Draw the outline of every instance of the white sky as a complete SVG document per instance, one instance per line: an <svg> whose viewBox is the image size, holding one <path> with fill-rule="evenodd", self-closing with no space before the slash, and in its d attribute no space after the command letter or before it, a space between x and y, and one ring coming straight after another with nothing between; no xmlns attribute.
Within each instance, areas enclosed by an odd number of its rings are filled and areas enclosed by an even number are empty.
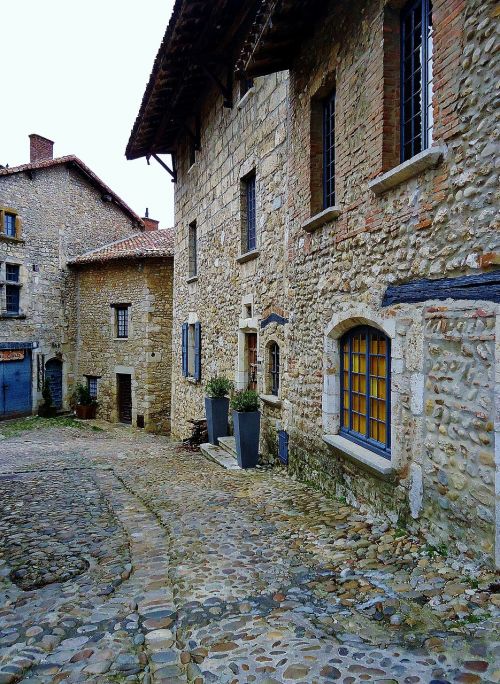
<svg viewBox="0 0 500 684"><path fill-rule="evenodd" d="M38 133L55 141L54 156L76 154L135 211L142 216L147 206L152 218L159 219L162 227L173 225L173 185L167 172L153 159L149 167L144 159L126 162L124 153L154 61L172 10L173 0L86 0L82 2L71 0L0 0L0 25L3 29L0 62L1 103L0 116L0 164L13 166L29 162L29 133Z"/></svg>

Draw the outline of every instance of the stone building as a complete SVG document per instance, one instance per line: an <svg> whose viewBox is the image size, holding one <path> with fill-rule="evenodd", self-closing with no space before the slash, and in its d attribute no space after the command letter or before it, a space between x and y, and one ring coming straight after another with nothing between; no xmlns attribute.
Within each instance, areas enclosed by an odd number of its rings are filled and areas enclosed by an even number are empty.
<svg viewBox="0 0 500 684"><path fill-rule="evenodd" d="M176 188L176 222L173 355L173 434L186 435L187 420L202 414L203 382L215 372L231 374L239 387L256 386L263 396L262 453L276 457L280 432L283 457L291 472L331 493L406 525L420 525L432 539L478 560L500 564L500 487L497 472L500 461L500 364L498 179L495 174L497 118L493 93L498 8L493 0L426 0L337 3L312 0L285 3L263 0L230 10L221 3L177 2L127 148L128 157L172 153ZM182 346L196 363L182 365ZM199 34L193 16L207 29ZM183 69L178 68L181 47Z"/></svg>
<svg viewBox="0 0 500 684"><path fill-rule="evenodd" d="M170 428L170 399L173 257L173 234L171 230L158 230L153 221L145 218L146 227L154 230L137 234L86 253L69 262L70 267L76 271L76 307L75 311L77 343L74 373L76 378L85 378L93 396L98 400L98 417L115 422L119 421L158 432L168 432Z"/></svg>
<svg viewBox="0 0 500 684"><path fill-rule="evenodd" d="M112 353L120 346L104 336L101 328L90 329L91 315L99 319L97 304L102 301L106 317L110 317L110 303L134 303L134 339L141 337L143 353L154 353L157 344L170 346L171 259L163 259L172 235L156 230L157 222L139 217L76 156L53 158L53 142L38 135L30 135L30 164L0 168L0 419L37 411L45 378L49 381L55 408L67 409L74 384L85 379L84 374L102 373L103 415L116 417L109 404L113 390L107 385ZM168 364L163 361L170 354L162 351L156 363L160 378L150 364L136 380L141 383L141 414L150 421L158 419L161 428L168 426L170 377ZM115 246L103 249L104 258L86 257L93 265L82 269L68 268L69 262L84 253L132 236L132 242L123 243L143 255L136 261L115 261L113 256L121 250ZM125 354L119 356L128 367L134 366L128 355L133 345L121 343ZM81 291L91 310L82 310L76 276L80 271ZM87 348L91 344L96 357L92 368L87 357ZM165 300L160 303L155 294L160 289ZM117 355L113 367L121 363ZM122 250L125 259L131 255ZM102 349L95 345L102 340Z"/></svg>

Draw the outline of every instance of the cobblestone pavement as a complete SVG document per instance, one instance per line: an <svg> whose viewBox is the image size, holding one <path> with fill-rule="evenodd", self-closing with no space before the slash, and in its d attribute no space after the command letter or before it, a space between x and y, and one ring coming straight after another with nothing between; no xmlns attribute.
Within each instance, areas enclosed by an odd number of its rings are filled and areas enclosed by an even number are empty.
<svg viewBox="0 0 500 684"><path fill-rule="evenodd" d="M500 682L499 585L495 576L444 557L445 549L425 546L401 529L394 530L275 471L227 471L167 439L105 425L102 432L67 427L30 431L0 441L0 684L15 682L133 682L175 684L182 682L339 683L352 684L365 681L408 684Z"/></svg>

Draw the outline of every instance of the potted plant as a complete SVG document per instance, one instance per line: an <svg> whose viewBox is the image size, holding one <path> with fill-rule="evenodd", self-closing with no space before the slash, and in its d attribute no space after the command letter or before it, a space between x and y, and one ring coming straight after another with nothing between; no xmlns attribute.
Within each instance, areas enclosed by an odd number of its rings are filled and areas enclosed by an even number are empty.
<svg viewBox="0 0 500 684"><path fill-rule="evenodd" d="M56 414L56 409L52 405L52 396L50 388L49 381L45 378L43 385L42 391L43 403L39 406L38 411L38 415L41 417L54 417Z"/></svg>
<svg viewBox="0 0 500 684"><path fill-rule="evenodd" d="M217 446L219 437L224 437L228 435L228 429L229 395L233 388L233 384L225 376L215 376L210 379L206 386L206 393L205 404L209 442Z"/></svg>
<svg viewBox="0 0 500 684"><path fill-rule="evenodd" d="M258 462L259 454L260 415L259 408L259 394L253 390L246 390L235 393L231 401L231 406L233 410L234 432L236 443L238 465L242 468L251 468L256 466Z"/></svg>
<svg viewBox="0 0 500 684"><path fill-rule="evenodd" d="M76 417L84 420L96 418L97 401L92 397L88 388L84 385L80 383L76 387L73 395L74 399Z"/></svg>

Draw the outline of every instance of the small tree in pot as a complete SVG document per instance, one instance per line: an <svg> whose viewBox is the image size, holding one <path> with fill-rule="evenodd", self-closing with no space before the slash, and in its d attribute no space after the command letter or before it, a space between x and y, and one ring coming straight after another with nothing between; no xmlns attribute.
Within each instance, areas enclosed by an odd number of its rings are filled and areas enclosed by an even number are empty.
<svg viewBox="0 0 500 684"><path fill-rule="evenodd" d="M251 468L256 466L258 462L259 454L260 418L259 405L259 397L258 393L252 390L246 390L235 393L231 401L231 406L233 410L234 431L235 435L238 465L242 468Z"/></svg>
<svg viewBox="0 0 500 684"><path fill-rule="evenodd" d="M228 421L229 401L228 396L231 392L233 388L233 383L224 376L215 376L210 379L206 386L207 397L205 399L205 404L209 442L217 446L219 437L224 437L228 435Z"/></svg>
<svg viewBox="0 0 500 684"><path fill-rule="evenodd" d="M91 395L88 387L80 383L75 388L73 396L73 401L75 408L76 417L82 419L92 419L96 417L97 402Z"/></svg>
<svg viewBox="0 0 500 684"><path fill-rule="evenodd" d="M43 402L38 409L38 415L41 417L54 417L56 414L56 409L52 405L52 395L49 382L46 378L43 384L42 392Z"/></svg>

